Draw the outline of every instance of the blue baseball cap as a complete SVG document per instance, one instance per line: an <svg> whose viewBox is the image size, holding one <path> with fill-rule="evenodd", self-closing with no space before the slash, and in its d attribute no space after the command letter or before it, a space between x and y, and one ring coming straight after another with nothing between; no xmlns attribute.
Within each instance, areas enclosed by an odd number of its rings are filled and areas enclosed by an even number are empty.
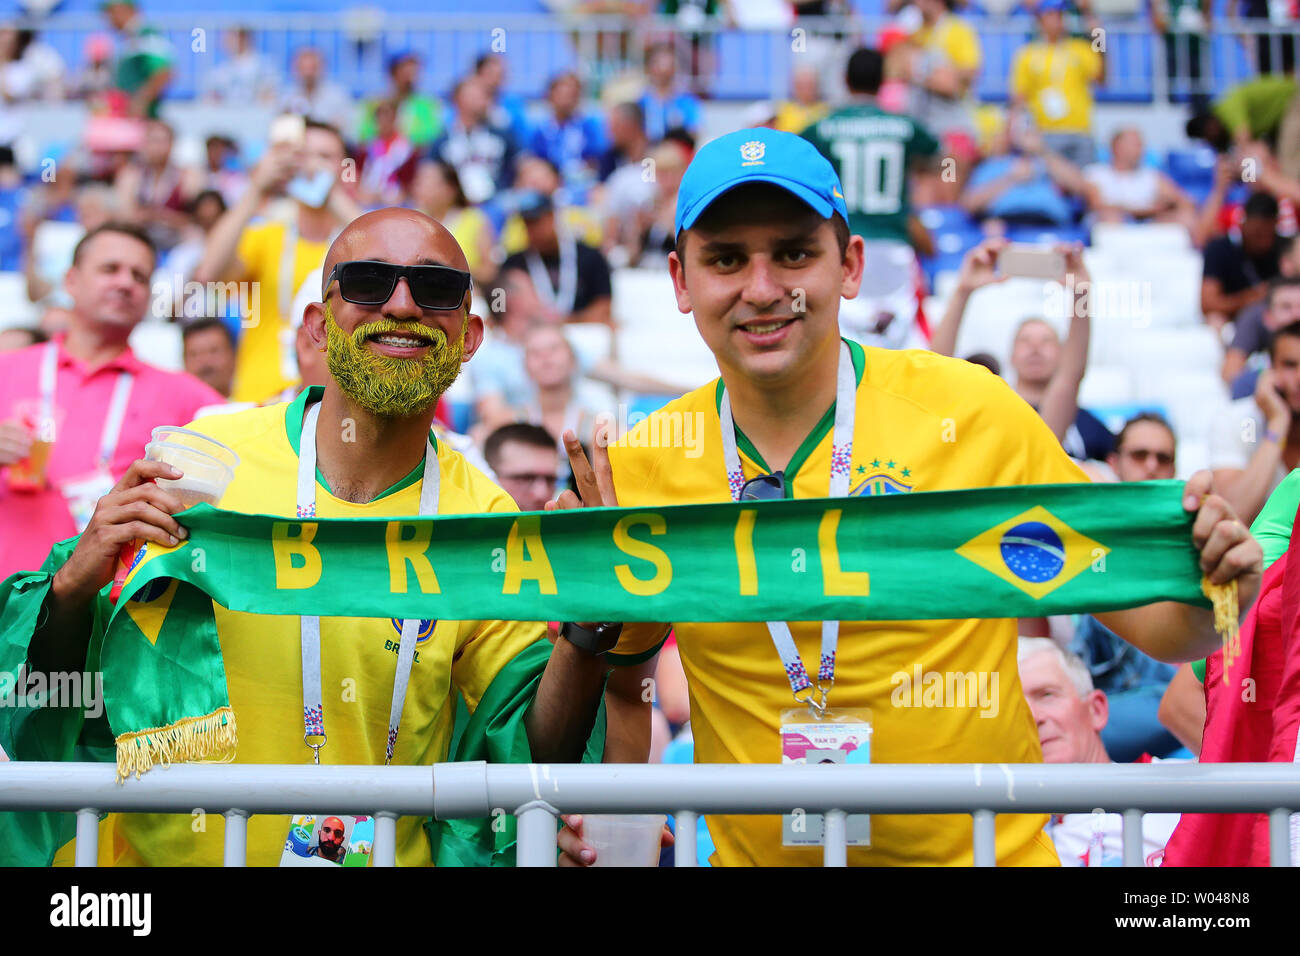
<svg viewBox="0 0 1300 956"><path fill-rule="evenodd" d="M1068 12L1072 6L1069 0L1041 0L1037 8L1036 12L1040 14L1057 11L1064 12Z"/></svg>
<svg viewBox="0 0 1300 956"><path fill-rule="evenodd" d="M700 148L683 175L678 192L675 222L675 236L690 228L715 200L737 186L755 182L771 183L786 190L804 202L825 219L837 212L848 223L848 212L839 178L830 162L807 140L793 133L761 127L739 130L711 141Z"/></svg>

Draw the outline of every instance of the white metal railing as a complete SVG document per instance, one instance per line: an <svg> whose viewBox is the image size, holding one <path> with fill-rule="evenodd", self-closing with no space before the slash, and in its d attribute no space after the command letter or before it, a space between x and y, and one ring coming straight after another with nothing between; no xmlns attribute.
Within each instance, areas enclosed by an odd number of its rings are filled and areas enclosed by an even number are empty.
<svg viewBox="0 0 1300 956"><path fill-rule="evenodd" d="M846 865L846 814L971 814L975 866L996 865L994 818L999 814L1092 812L1101 809L1123 812L1123 865L1140 866L1143 860L1141 823L1144 812L1268 812L1271 866L1291 865L1290 815L1300 804L1300 767L1277 763L1225 764L1098 765L1022 764L823 766L737 765L613 765L445 763L427 767L227 765L177 765L116 784L114 767L105 764L12 762L0 764L0 811L51 810L77 813L76 864L91 867L97 861L99 812L189 812L196 807L225 815L225 865L244 866L247 816L297 812L308 806L377 818L372 857L375 866L394 866L398 815L477 819L508 811L518 819L517 863L521 866L555 866L557 817L562 813L672 813L677 817L677 865L696 865L695 826L698 813L781 814L797 808L825 816L824 865Z"/></svg>

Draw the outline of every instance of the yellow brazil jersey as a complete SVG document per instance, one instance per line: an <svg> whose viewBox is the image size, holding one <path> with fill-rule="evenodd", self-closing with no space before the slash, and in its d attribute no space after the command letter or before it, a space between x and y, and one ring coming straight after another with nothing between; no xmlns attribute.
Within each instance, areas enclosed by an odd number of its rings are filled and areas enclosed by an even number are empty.
<svg viewBox="0 0 1300 956"><path fill-rule="evenodd" d="M545 634L539 622L422 621L393 761L396 765L428 765L447 759L459 691L472 713L499 669ZM300 629L298 616L236 613L214 605L230 700L238 721L237 763L309 764L313 753L304 743ZM320 751L322 765L383 765L401 622L389 619L321 618L320 655L326 744ZM221 504L231 510L295 516L297 452L306 397L318 398L322 390L314 387L291 403L204 418L192 427L231 446L242 460ZM223 853L224 818L211 812L198 824L194 815L110 815L101 827L101 865L177 864L221 865ZM436 443L440 478L439 514L517 511L510 497L445 443ZM323 518L418 515L422 465L371 503L356 504L333 497L317 472L317 514ZM248 865L277 865L289 831L289 816L258 815L248 819ZM429 864L429 845L420 817L402 817L397 827L399 865ZM330 807L302 807L299 812L330 812ZM60 856L71 860L69 847Z"/></svg>
<svg viewBox="0 0 1300 956"><path fill-rule="evenodd" d="M594 248L600 248L603 233L601 224L593 212L585 207L576 205L565 205L562 209L560 220L570 235ZM523 219L517 214L513 214L506 220L502 232L502 247L508 256L528 249L528 241Z"/></svg>
<svg viewBox="0 0 1300 956"><path fill-rule="evenodd" d="M978 69L981 62L981 48L977 33L970 25L954 15L944 15L938 19L932 27L923 27L913 35L913 42L922 49L942 52L953 67L962 70Z"/></svg>
<svg viewBox="0 0 1300 956"><path fill-rule="evenodd" d="M872 761L879 763L1016 763L1042 760L1037 733L1018 680L1016 620L842 622L830 707L868 707L873 719ZM858 379L850 489L856 495L1088 480L1039 417L1003 381L979 366L923 351L893 351L850 344ZM779 657L763 623L679 624L673 626L688 684L697 763L780 763L780 711L795 705ZM716 381L667 405L665 414L680 413L702 437L684 447L660 447L651 416L610 450L620 506L653 506L728 501L719 418L720 382ZM850 863L860 865L971 864L973 824L967 816L876 815L872 821L872 847L848 849ZM779 816L710 816L719 864L821 865L820 849L783 848ZM900 691L919 669L921 673L987 673L986 706L926 707ZM784 473L795 498L826 496L828 492L833 406L792 458ZM1046 815L998 816L997 853L999 864L1055 864L1055 852L1042 830ZM617 649L616 663L629 664L650 656L663 638L663 627L628 625ZM815 668L820 652L820 624L794 622L790 627L803 660ZM747 478L770 470L739 429L736 439Z"/></svg>
<svg viewBox="0 0 1300 956"><path fill-rule="evenodd" d="M1039 129L1045 132L1076 133L1088 134L1091 130L1091 116L1093 101L1091 86L1101 75L1101 58L1088 41L1080 38L1069 38L1055 44L1040 42L1028 44L1020 49L1013 66L1011 77L1011 95L1023 98L1031 110Z"/></svg>
<svg viewBox="0 0 1300 956"><path fill-rule="evenodd" d="M298 289L312 271L322 266L329 244L298 238L293 252L292 287L286 290L280 288L284 262L286 222L270 221L246 228L240 239L236 253L246 269L244 278L253 284L247 299L250 309L240 336L232 401L260 403L297 382L293 318L286 314Z"/></svg>

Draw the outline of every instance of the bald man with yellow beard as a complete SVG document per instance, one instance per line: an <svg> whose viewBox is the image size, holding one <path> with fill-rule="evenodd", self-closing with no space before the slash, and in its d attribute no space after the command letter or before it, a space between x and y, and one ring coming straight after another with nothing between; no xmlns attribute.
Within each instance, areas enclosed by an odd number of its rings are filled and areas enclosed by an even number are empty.
<svg viewBox="0 0 1300 956"><path fill-rule="evenodd" d="M242 460L220 505L223 509L297 517L379 517L517 511L510 497L431 432L435 404L483 342L483 321L470 311L471 283L464 254L449 232L424 213L386 208L357 218L335 240L324 263L322 300L306 307L303 324L315 348L327 354L330 381L304 390L293 402L203 419L191 427L233 448ZM575 762L581 758L594 724L606 672L604 657L562 639L550 648L542 623L299 617L235 612L213 604L232 706L239 721L238 763L312 763L315 743L322 765L431 764L448 759L457 693L473 714L496 680L536 691L515 696L532 761ZM83 670L95 601L103 601L120 546L136 537L169 547L187 535L174 517L181 503L152 480L178 476L167 464L138 460L112 493L101 500L89 526L48 582L48 619L30 640L29 659L35 670ZM195 833L190 815L110 815L100 842L102 865L221 864L224 821L212 814L205 831ZM275 865L284 848L291 817L259 815L248 820L248 864ZM430 843L419 817L398 822L398 862L409 866L430 863ZM315 701L305 700L309 657L323 694ZM318 656L303 653L312 634L318 634ZM409 673L403 704L399 692L404 666ZM398 652L414 641L413 660Z"/></svg>

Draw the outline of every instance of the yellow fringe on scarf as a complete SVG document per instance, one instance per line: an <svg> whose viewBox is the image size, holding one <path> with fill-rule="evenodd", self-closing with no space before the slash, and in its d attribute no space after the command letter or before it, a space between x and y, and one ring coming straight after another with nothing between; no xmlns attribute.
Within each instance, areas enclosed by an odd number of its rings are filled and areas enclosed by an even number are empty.
<svg viewBox="0 0 1300 956"><path fill-rule="evenodd" d="M238 742L233 708L226 706L206 716L187 718L172 725L124 734L116 737L117 765L117 779L120 783L133 773L137 778L156 764L164 766L177 762L227 761L232 759Z"/></svg>
<svg viewBox="0 0 1300 956"><path fill-rule="evenodd" d="M1229 684L1229 669L1240 653L1238 583L1234 580L1225 585L1216 585L1211 583L1208 578L1203 577L1201 582L1202 592L1212 602L1215 629L1222 639L1223 663L1223 683Z"/></svg>

